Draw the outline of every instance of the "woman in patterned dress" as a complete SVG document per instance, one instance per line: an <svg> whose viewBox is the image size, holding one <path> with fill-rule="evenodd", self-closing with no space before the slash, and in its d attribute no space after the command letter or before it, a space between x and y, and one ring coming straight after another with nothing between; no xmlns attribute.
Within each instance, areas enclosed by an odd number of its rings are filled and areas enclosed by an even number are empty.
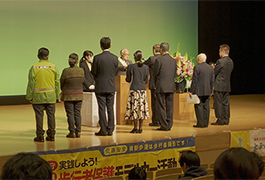
<svg viewBox="0 0 265 180"><path fill-rule="evenodd" d="M134 64L130 64L126 72L126 82L130 83L131 82L128 100L126 111L125 119L128 120L133 120L134 124L133 130L129 132L132 133L142 133L142 128L143 120L145 119L149 119L149 115L148 104L147 100L146 87L145 85L148 81L148 75L149 71L148 66L143 64L142 59L143 59L143 55L141 51L137 50L134 54L134 58L135 62ZM138 125L138 120L139 122L139 129L137 129Z"/></svg>

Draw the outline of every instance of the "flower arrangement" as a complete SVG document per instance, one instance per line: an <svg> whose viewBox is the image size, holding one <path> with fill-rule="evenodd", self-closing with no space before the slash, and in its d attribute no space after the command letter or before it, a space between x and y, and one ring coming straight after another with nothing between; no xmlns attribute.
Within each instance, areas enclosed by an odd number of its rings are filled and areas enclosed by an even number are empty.
<svg viewBox="0 0 265 180"><path fill-rule="evenodd" d="M189 59L187 52L183 57L179 51L179 43L177 49L177 50L173 56L173 57L177 62L177 69L176 76L174 80L176 83L180 83L181 82L185 79L186 81L190 81L192 77L193 73L194 63L192 63L192 60L195 58L193 57Z"/></svg>

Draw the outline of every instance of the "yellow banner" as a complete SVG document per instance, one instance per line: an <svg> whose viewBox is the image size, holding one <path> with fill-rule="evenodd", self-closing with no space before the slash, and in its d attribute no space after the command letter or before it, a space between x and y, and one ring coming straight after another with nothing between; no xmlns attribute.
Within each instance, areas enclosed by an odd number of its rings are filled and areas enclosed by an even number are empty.
<svg viewBox="0 0 265 180"><path fill-rule="evenodd" d="M232 131L231 134L231 140L230 147L242 147L246 149L250 150L250 131L248 130L244 131Z"/></svg>
<svg viewBox="0 0 265 180"><path fill-rule="evenodd" d="M127 174L134 166L142 167L147 171L153 171L161 169L165 169L179 166L177 162L179 157L179 151L186 149L190 149L195 151L195 137L189 137L185 138L182 138L154 141L136 143L124 144L112 146L95 147L72 150L40 152L36 152L47 161L48 161L52 168L53 172L53 180L72 179L96 179Z"/></svg>

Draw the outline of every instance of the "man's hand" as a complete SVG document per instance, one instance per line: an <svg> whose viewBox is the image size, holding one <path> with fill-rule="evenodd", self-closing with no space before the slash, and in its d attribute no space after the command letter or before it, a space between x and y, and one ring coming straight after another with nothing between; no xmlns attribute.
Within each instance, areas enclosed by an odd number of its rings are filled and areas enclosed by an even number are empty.
<svg viewBox="0 0 265 180"><path fill-rule="evenodd" d="M90 85L89 88L91 90L95 89L95 86L94 85Z"/></svg>
<svg viewBox="0 0 265 180"><path fill-rule="evenodd" d="M189 93L189 96L192 100L192 93Z"/></svg>

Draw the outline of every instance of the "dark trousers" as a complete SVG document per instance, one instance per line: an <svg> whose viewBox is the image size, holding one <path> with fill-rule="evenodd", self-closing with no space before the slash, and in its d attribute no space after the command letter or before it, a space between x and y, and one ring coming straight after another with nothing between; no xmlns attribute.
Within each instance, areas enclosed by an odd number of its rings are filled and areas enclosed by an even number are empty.
<svg viewBox="0 0 265 180"><path fill-rule="evenodd" d="M173 93L158 93L157 96L157 117L161 126L162 129L166 130L170 130L173 124Z"/></svg>
<svg viewBox="0 0 265 180"><path fill-rule="evenodd" d="M64 105L66 113L67 113L68 129L71 132L69 133L74 133L81 132L81 116L80 112L82 104L82 101L64 101Z"/></svg>
<svg viewBox="0 0 265 180"><path fill-rule="evenodd" d="M55 135L55 104L32 104L33 108L35 112L36 124L36 132L37 136L43 136L45 132L43 129L43 120L44 110L46 111L48 123L48 128L47 132L46 132L48 136L52 136Z"/></svg>
<svg viewBox="0 0 265 180"><path fill-rule="evenodd" d="M200 102L201 103L197 104L194 105L196 117L197 119L197 126L202 127L208 127L209 121L209 116L210 112L209 105L209 96L199 96Z"/></svg>
<svg viewBox="0 0 265 180"><path fill-rule="evenodd" d="M157 103L156 100L157 102L156 97L155 90L151 90L151 101L152 115L152 123L156 124L159 123L158 118L157 120L157 116L156 103Z"/></svg>
<svg viewBox="0 0 265 180"><path fill-rule="evenodd" d="M113 107L114 103L114 97L115 93L114 92L112 93L96 93L96 96L98 104L99 122L101 127L100 131L106 134L112 134L112 133L114 130L114 111ZM108 121L106 117L106 112L105 108L107 107Z"/></svg>
<svg viewBox="0 0 265 180"><path fill-rule="evenodd" d="M214 101L215 115L217 119L217 123L222 125L225 124L229 125L230 111L230 105L229 92L222 92L214 91Z"/></svg>

